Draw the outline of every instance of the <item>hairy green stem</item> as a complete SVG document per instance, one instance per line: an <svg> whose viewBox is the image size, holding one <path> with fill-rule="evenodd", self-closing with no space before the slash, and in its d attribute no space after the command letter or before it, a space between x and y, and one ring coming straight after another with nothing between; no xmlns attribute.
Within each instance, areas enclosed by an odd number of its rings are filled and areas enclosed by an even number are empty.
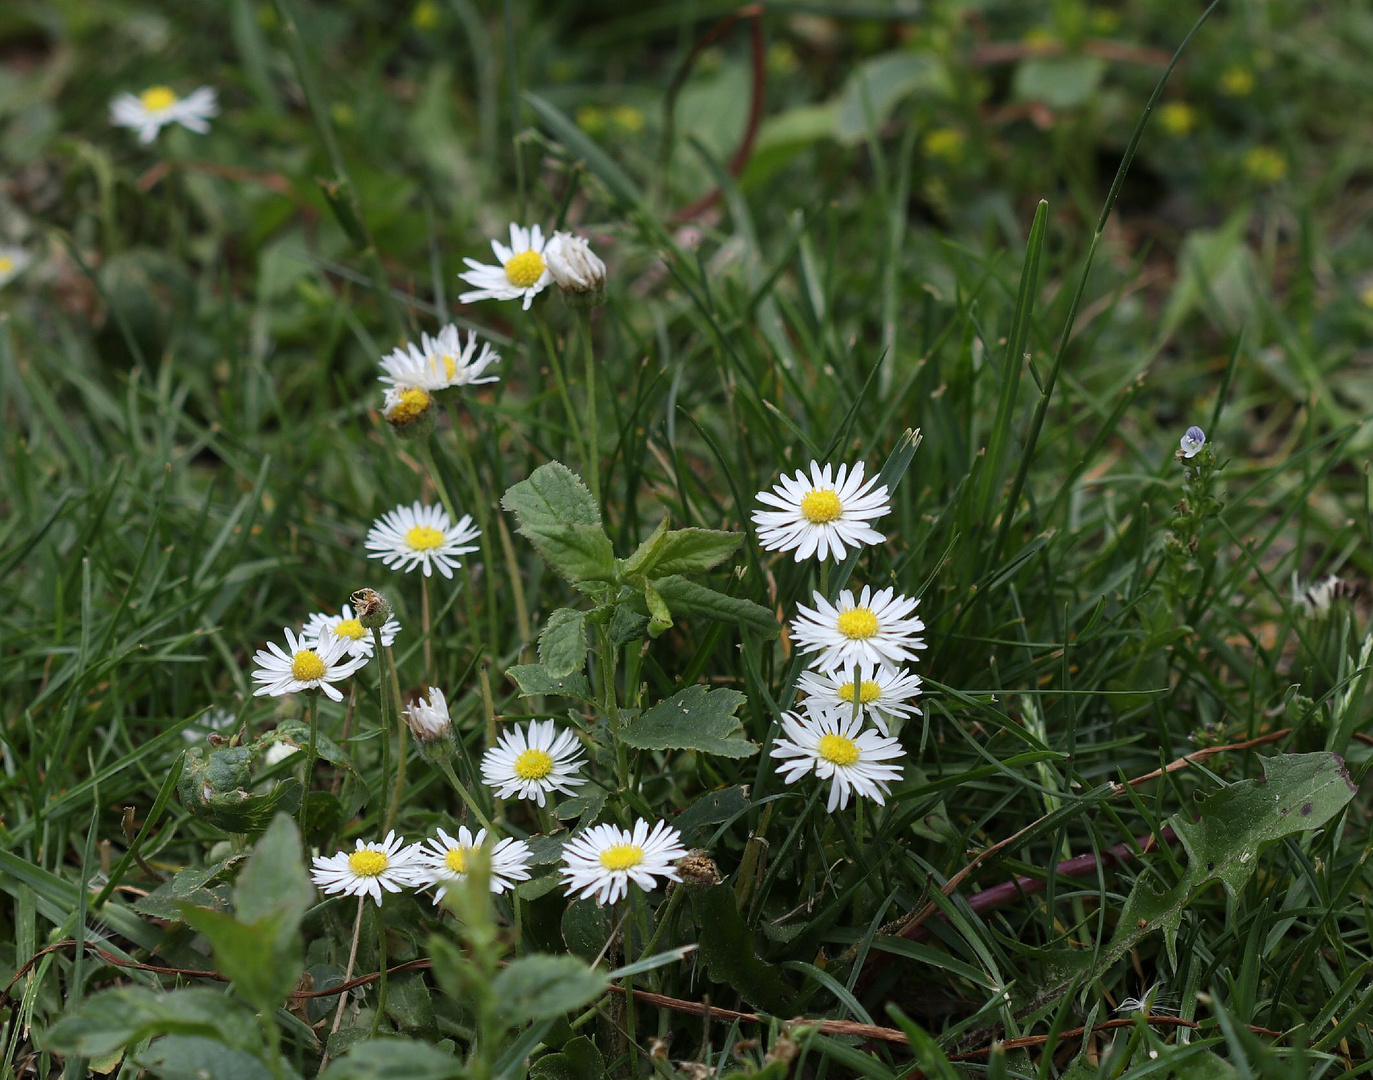
<svg viewBox="0 0 1373 1080"><path fill-rule="evenodd" d="M450 762L444 761L439 764L440 770L445 776L455 791L460 797L468 809L488 832L494 835L494 827L471 794L461 783Z"/></svg>

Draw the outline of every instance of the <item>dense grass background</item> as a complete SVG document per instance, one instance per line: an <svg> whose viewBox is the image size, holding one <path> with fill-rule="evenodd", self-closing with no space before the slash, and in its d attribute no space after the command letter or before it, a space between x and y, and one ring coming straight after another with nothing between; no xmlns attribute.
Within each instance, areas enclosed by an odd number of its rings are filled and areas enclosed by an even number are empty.
<svg viewBox="0 0 1373 1080"><path fill-rule="evenodd" d="M116 960L211 969L203 939L146 895L176 871L214 866L240 848L165 786L207 708L228 708L255 738L300 709L249 696L252 651L363 584L386 589L408 630L395 651L403 689L447 687L470 760L480 756L491 720L533 714L504 670L524 658L547 613L576 599L504 520L500 494L549 459L584 468L549 357L583 417L586 381L572 318L550 294L532 316L507 303L456 308L457 272L512 220L574 225L610 264L609 301L594 317L603 512L620 556L659 522L747 530L753 493L815 457L904 466L885 547L865 553L853 578L922 596L926 716L905 726L906 775L885 812L827 816L776 779L767 760L645 753L607 812L693 813L726 891L673 909L658 946L700 942L702 951L639 982L680 1001L775 1016L914 1025L915 1050L877 1037L723 1019L609 997L580 1021L616 1075L902 1076L916 1062L931 1075L1301 1077L1365 1070L1370 970L1366 793L1314 828L1276 835L1249 809L1223 818L1219 841L1251 851L1232 895L1203 882L1179 916L1175 957L1153 923L1133 940L1118 927L1137 880L1172 886L1193 863L1173 844L1141 858L1133 844L1286 754L1342 754L1357 784L1367 768L1367 606L1354 594L1313 615L1291 591L1332 572L1354 587L1368 578L1373 234L1369 233L1373 14L1360 5L1224 2L1191 40L1147 121L1109 217L1111 182L1170 59L1201 13L1196 3L775 4L730 21L731 4L384 2L185 5L11 3L0 16L0 237L36 257L0 294L0 984L49 943L96 936L109 956L53 949L15 983L1 1013L4 1075L84 1075L85 1059L47 1030L114 983L177 984ZM432 583L430 640L424 641L420 584L363 559L361 536L394 502L436 497L430 465L380 423L375 361L399 340L449 321L480 328L503 352L500 376L434 437L435 469L487 530L472 578ZM622 699L655 702L698 680L743 691L746 734L764 744L796 678L788 641L686 618L635 659ZM464 1054L473 1032L464 997L425 972L392 978L383 1022L369 988L333 1052L382 1027ZM323 850L381 827L375 670L359 678L358 721L344 746L364 777L305 836ZM105 121L117 91L216 85L223 110L207 137L170 129L149 149ZM599 952L610 924L550 892L503 905L506 951ZM759 552L750 533L734 568L711 583L788 617L816 584L814 569ZM1205 427L1219 463L1216 512L1179 521L1178 438L1191 422ZM354 909L333 901L306 914L307 963L316 988L340 981ZM260 1020L301 1076L316 1070L332 998ZM437 772L412 758L398 827L417 837L463 812ZM435 954L428 901L386 906L391 962ZM196 1046L159 1057L156 1043L92 1062L110 1075L187 1076ZM564 1023L516 1046L505 1076L574 1036ZM1046 886L985 911L966 899L1020 875ZM1113 787L1200 749L1253 741L1128 788ZM198 884L197 903L229 907L233 863ZM1154 986L1159 995L1116 1027L1084 1032ZM1124 845L1123 854L1055 876L1055 863ZM932 902L941 909L910 940L893 934ZM540 832L540 820L508 806L513 832ZM341 738L344 710L325 705L323 730ZM394 1075L360 1057L342 1076ZM652 912L619 951L637 959ZM976 854L1013 836L948 889Z"/></svg>

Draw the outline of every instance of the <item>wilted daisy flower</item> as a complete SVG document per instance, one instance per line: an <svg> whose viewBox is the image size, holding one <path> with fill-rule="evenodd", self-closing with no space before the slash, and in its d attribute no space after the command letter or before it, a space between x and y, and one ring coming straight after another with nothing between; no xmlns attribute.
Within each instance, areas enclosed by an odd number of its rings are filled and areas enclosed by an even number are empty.
<svg viewBox="0 0 1373 1080"><path fill-rule="evenodd" d="M539 225L527 228L511 223L510 228L510 247L494 239L490 245L500 265L492 267L469 258L463 260L470 269L458 277L475 288L460 295L459 303L466 304L486 299L511 300L523 298L523 309L528 311L535 296L552 281L544 258L545 240Z"/></svg>
<svg viewBox="0 0 1373 1080"><path fill-rule="evenodd" d="M587 239L568 232L556 232L548 244L544 253L548 270L553 279L564 292L577 293L594 293L603 289L606 275L606 265L591 249Z"/></svg>
<svg viewBox="0 0 1373 1080"><path fill-rule="evenodd" d="M628 883L632 880L646 892L652 891L660 878L675 881L681 881L675 862L687 854L678 830L660 820L650 831L647 821L638 820L630 831L609 823L593 826L566 843L563 850L564 865L562 878L570 893L580 899L594 897L599 905L613 903L628 894Z"/></svg>
<svg viewBox="0 0 1373 1080"><path fill-rule="evenodd" d="M253 659L257 664L252 680L263 684L253 691L253 698L266 694L279 698L284 694L297 694L304 690L321 690L336 701L343 701L343 694L333 684L347 678L368 661L366 656L351 656L347 648L352 643L345 637L322 641L305 634L299 636L288 626L285 631L290 652L284 652L275 641L268 641L266 649L259 649Z"/></svg>
<svg viewBox="0 0 1373 1080"><path fill-rule="evenodd" d="M30 254L22 248L10 246L0 246L0 287L4 286L24 271L33 259Z"/></svg>
<svg viewBox="0 0 1373 1080"><path fill-rule="evenodd" d="M481 342L475 332L469 331L464 342L456 326L447 324L434 336L422 334L420 346L407 342L380 361L384 373L379 380L401 387L412 387L434 392L444 389L500 381L497 375L484 375L486 369L499 362L501 356L487 343Z"/></svg>
<svg viewBox="0 0 1373 1080"><path fill-rule="evenodd" d="M426 881L421 844L405 846L405 841L391 831L381 843L357 840L355 850L339 852L332 856L318 856L313 859L311 876L316 886L327 895L371 896L377 905L381 906L383 890L396 894L404 888L422 886Z"/></svg>
<svg viewBox="0 0 1373 1080"><path fill-rule="evenodd" d="M1179 445L1183 457L1189 459L1195 456L1202 448L1206 441L1206 436L1203 430L1198 426L1194 425L1189 427L1180 440Z"/></svg>
<svg viewBox="0 0 1373 1080"><path fill-rule="evenodd" d="M205 85L182 99L167 86L153 86L138 94L120 93L110 105L110 119L113 124L137 130L140 143L147 144L154 140L162 127L176 123L196 133L205 134L209 129L208 120L218 114L216 91Z"/></svg>
<svg viewBox="0 0 1373 1080"><path fill-rule="evenodd" d="M804 653L819 652L810 665L821 672L833 671L850 663L874 665L890 669L915 658L915 650L926 648L923 639L917 636L924 628L923 621L913 613L919 601L895 593L890 587L873 594L866 585L856 600L851 590L843 589L836 604L829 603L819 591L814 592L815 609L798 604L798 613L792 624L792 633Z"/></svg>
<svg viewBox="0 0 1373 1080"><path fill-rule="evenodd" d="M890 790L888 782L901 778L902 767L887 763L904 754L899 741L862 728L862 719L839 713L802 715L788 711L780 716L784 737L776 740L770 755L782 761L777 770L786 784L814 771L818 779L833 781L827 803L827 813L847 806L852 791L883 805Z"/></svg>
<svg viewBox="0 0 1373 1080"><path fill-rule="evenodd" d="M408 572L419 566L427 578L436 567L445 578L453 578L453 570L463 565L457 557L478 549L469 543L480 534L469 515L464 515L455 526L441 507L425 506L417 501L410 506L401 506L385 514L374 523L367 536L365 546L371 558L380 558L387 567Z"/></svg>
<svg viewBox="0 0 1373 1080"><path fill-rule="evenodd" d="M478 830L474 837L466 826L461 826L456 839L439 827L437 837L428 839L421 848L426 884L439 886L434 898L436 904L443 898L447 886L463 879L466 873L468 853L484 845L487 834L485 829ZM490 863L490 892L499 894L514 888L517 883L529 879L531 873L527 868L531 855L528 845L523 841L506 837L487 850Z"/></svg>
<svg viewBox="0 0 1373 1080"><path fill-rule="evenodd" d="M350 605L345 603L338 615L331 615L321 612L312 614L307 620L302 631L302 638L321 641L342 640L349 656L370 658L374 650L374 640L371 632L364 627ZM380 629L383 647L390 647L401 628L396 619L390 619Z"/></svg>
<svg viewBox="0 0 1373 1080"><path fill-rule="evenodd" d="M553 720L535 721L522 728L517 725L500 736L496 746L488 748L483 757L481 767L483 782L496 790L499 798L515 797L535 800L539 806L545 806L547 793L554 791L569 794L587 781L575 774L581 763L581 749L574 732L568 729L558 733Z"/></svg>
<svg viewBox="0 0 1373 1080"><path fill-rule="evenodd" d="M888 489L873 478L864 483L864 466L860 462L850 471L847 465L840 465L835 475L830 466L811 461L809 478L799 469L794 478L783 476L772 490L757 493L758 501L779 509L753 511L752 520L759 528L759 542L765 550L795 551L795 561L800 562L814 555L822 561L832 556L837 562L845 557L847 549L884 542L885 537L868 523L889 513Z"/></svg>
<svg viewBox="0 0 1373 1080"><path fill-rule="evenodd" d="M922 680L917 674L900 668L892 669L878 666L847 664L841 672L820 673L809 671L803 672L798 679L798 689L807 695L803 705L808 713L837 712L851 716L857 697L859 717L865 716L873 721L884 735L889 734L888 721L919 715L920 710L912 701L920 695Z"/></svg>
<svg viewBox="0 0 1373 1080"><path fill-rule="evenodd" d="M429 701L421 698L403 708L403 717L412 734L421 742L429 742L445 738L451 733L451 719L445 696L442 690L436 687L429 687Z"/></svg>

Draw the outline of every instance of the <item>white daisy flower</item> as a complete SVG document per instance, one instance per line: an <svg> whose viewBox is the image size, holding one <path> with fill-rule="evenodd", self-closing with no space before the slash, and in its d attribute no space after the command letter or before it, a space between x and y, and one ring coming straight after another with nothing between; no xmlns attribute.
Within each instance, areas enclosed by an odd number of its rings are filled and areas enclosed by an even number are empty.
<svg viewBox="0 0 1373 1080"><path fill-rule="evenodd" d="M391 831L381 843L357 840L355 851L343 850L332 856L316 856L312 862L311 877L318 888L327 895L371 896L379 907L382 902L383 890L396 894L405 888L422 886L426 880L420 844L405 846L405 841Z"/></svg>
<svg viewBox="0 0 1373 1080"><path fill-rule="evenodd" d="M831 672L853 662L891 669L915 658L915 651L926 647L923 639L917 636L924 628L923 621L913 613L919 601L895 593L889 587L873 594L869 586L864 586L858 599L849 588L841 591L837 604L830 604L819 591L813 593L816 609L800 605L791 632L804 653L819 652L819 656L811 661L811 667L822 672Z"/></svg>
<svg viewBox="0 0 1373 1080"><path fill-rule="evenodd" d="M343 640L348 656L370 658L374 650L374 639L371 631L363 627L351 605L345 603L338 615L331 615L322 612L314 613L306 620L302 633L303 638L322 641ZM380 629L383 647L390 647L401 628L399 623L392 617Z"/></svg>
<svg viewBox="0 0 1373 1080"><path fill-rule="evenodd" d="M162 127L175 123L201 135L209 131L208 120L218 114L216 90L204 85L182 99L167 86L153 86L138 94L122 93L113 100L110 107L111 124L133 129L138 132L140 143L149 144L155 139Z"/></svg>
<svg viewBox="0 0 1373 1080"><path fill-rule="evenodd" d="M461 826L456 839L439 827L437 837L428 839L421 848L426 885L439 885L434 897L435 904L443 898L447 887L465 877L468 853L484 845L488 831L481 829L474 836L466 826ZM524 841L507 837L494 844L487 851L490 863L490 892L499 894L514 888L517 883L529 879L531 875L527 868L532 853Z"/></svg>
<svg viewBox="0 0 1373 1080"><path fill-rule="evenodd" d="M300 747L290 742L282 740L273 743L268 747L263 756L264 765L270 767L283 761L300 751Z"/></svg>
<svg viewBox="0 0 1373 1080"><path fill-rule="evenodd" d="M922 681L919 675L904 669L849 663L840 671L821 673L809 671L801 673L797 683L798 689L807 695L803 705L808 714L836 712L852 716L856 697L859 717L865 716L874 722L884 736L889 735L889 722L920 714L920 710L912 701L921 694Z"/></svg>
<svg viewBox="0 0 1373 1080"><path fill-rule="evenodd" d="M864 465L860 462L851 469L842 464L834 475L830 466L811 461L809 477L799 470L792 479L783 475L774 489L757 493L757 500L776 509L754 511L752 519L759 529L759 542L765 550L794 551L797 563L814 555L821 560L842 560L850 549L883 542L886 538L869 524L891 512L887 486L875 477L864 482Z"/></svg>
<svg viewBox="0 0 1373 1080"><path fill-rule="evenodd" d="M480 263L470 258L463 259L470 270L459 275L461 280L473 286L473 290L460 294L459 303L466 304L486 299L511 300L523 298L523 309L528 311L535 296L553 281L544 259L545 239L539 224L528 228L512 223L510 227L510 247L494 239L491 245L499 265L493 266Z"/></svg>
<svg viewBox="0 0 1373 1080"><path fill-rule="evenodd" d="M254 692L254 696L277 696L309 690L320 690L335 701L342 701L342 693L332 684L347 678L366 663L367 657L350 655L348 648L351 643L348 639L336 637L332 640L321 640L305 635L297 636L289 627L285 632L289 651L283 651L274 641L255 654L254 659L258 666L252 673L252 679L261 684Z"/></svg>
<svg viewBox="0 0 1373 1080"><path fill-rule="evenodd" d="M407 342L380 361L384 374L380 376L380 381L400 387L418 388L432 392L448 388L488 383L499 381L499 375L484 375L487 368L499 362L500 356L488 343L480 342L476 333L469 331L464 342L456 326L447 324L434 337L422 333L420 346Z"/></svg>
<svg viewBox="0 0 1373 1080"><path fill-rule="evenodd" d="M478 549L469 543L480 534L470 515L464 515L455 526L441 507L425 506L417 501L410 506L401 506L385 514L373 524L364 543L370 557L381 559L387 567L408 572L420 566L427 578L436 567L445 578L453 578L453 570L463 565L457 557Z"/></svg>
<svg viewBox="0 0 1373 1080"><path fill-rule="evenodd" d="M564 866L561 878L571 894L580 899L594 897L599 905L613 903L628 894L628 883L632 880L646 892L652 891L660 878L675 881L681 881L675 862L687 854L679 830L660 820L650 831L647 821L638 820L630 831L609 823L593 826L566 843L563 849Z"/></svg>
<svg viewBox="0 0 1373 1080"><path fill-rule="evenodd" d="M488 748L483 757L481 768L483 782L496 790L498 798L534 799L540 807L545 806L547 793L555 790L565 794L573 794L575 789L587 781L575 774L582 761L582 750L573 730L558 732L552 720L534 721L522 728L517 725L500 736L496 746Z"/></svg>
<svg viewBox="0 0 1373 1080"><path fill-rule="evenodd" d="M428 687L430 696L428 702L422 697L402 710L404 720L416 739L422 742L431 742L448 737L451 730L451 719L445 696L442 690L436 687Z"/></svg>
<svg viewBox="0 0 1373 1080"><path fill-rule="evenodd" d="M23 248L11 246L0 246L0 287L5 286L25 270L32 261L32 256Z"/></svg>
<svg viewBox="0 0 1373 1080"><path fill-rule="evenodd" d="M803 715L790 712L781 715L784 737L776 740L770 755L782 761L777 770L787 785L812 772L821 780L832 780L826 812L847 807L851 791L883 805L890 790L889 781L901 779L902 767L888 762L905 754L897 739L882 736L871 730L862 730L862 719L838 713Z"/></svg>
<svg viewBox="0 0 1373 1080"><path fill-rule="evenodd" d="M548 244L544 253L549 273L562 290L566 292L581 293L594 292L604 287L606 275L606 265L591 249L586 239L570 232L556 232Z"/></svg>

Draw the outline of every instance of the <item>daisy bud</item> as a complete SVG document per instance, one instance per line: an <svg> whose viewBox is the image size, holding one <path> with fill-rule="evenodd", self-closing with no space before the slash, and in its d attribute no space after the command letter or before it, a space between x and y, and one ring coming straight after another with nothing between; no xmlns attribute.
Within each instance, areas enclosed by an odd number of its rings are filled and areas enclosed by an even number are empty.
<svg viewBox="0 0 1373 1080"><path fill-rule="evenodd" d="M676 867L681 876L682 884L691 889L705 889L721 883L722 879L717 866L704 849L693 849L677 861Z"/></svg>
<svg viewBox="0 0 1373 1080"><path fill-rule="evenodd" d="M574 306L595 306L603 301L606 268L604 263L591 249L586 239L567 232L557 232L544 252L548 271L563 293L566 300Z"/></svg>
<svg viewBox="0 0 1373 1080"><path fill-rule="evenodd" d="M356 616L363 627L370 630L384 627L391 616L391 606L383 595L371 588L362 588L352 593L350 600L356 612Z"/></svg>
<svg viewBox="0 0 1373 1080"><path fill-rule="evenodd" d="M430 687L428 701L422 697L402 710L403 719L414 737L421 755L433 763L448 759L454 752L451 720L445 696L440 688Z"/></svg>
<svg viewBox="0 0 1373 1080"><path fill-rule="evenodd" d="M1180 440L1179 451L1182 457L1186 459L1191 459L1200 451L1206 442L1205 432L1198 426L1194 425L1189 427Z"/></svg>
<svg viewBox="0 0 1373 1080"><path fill-rule="evenodd" d="M384 418L398 437L405 439L425 437L433 431L436 423L437 413L433 396L427 390L417 387L393 387L386 389L383 407Z"/></svg>

